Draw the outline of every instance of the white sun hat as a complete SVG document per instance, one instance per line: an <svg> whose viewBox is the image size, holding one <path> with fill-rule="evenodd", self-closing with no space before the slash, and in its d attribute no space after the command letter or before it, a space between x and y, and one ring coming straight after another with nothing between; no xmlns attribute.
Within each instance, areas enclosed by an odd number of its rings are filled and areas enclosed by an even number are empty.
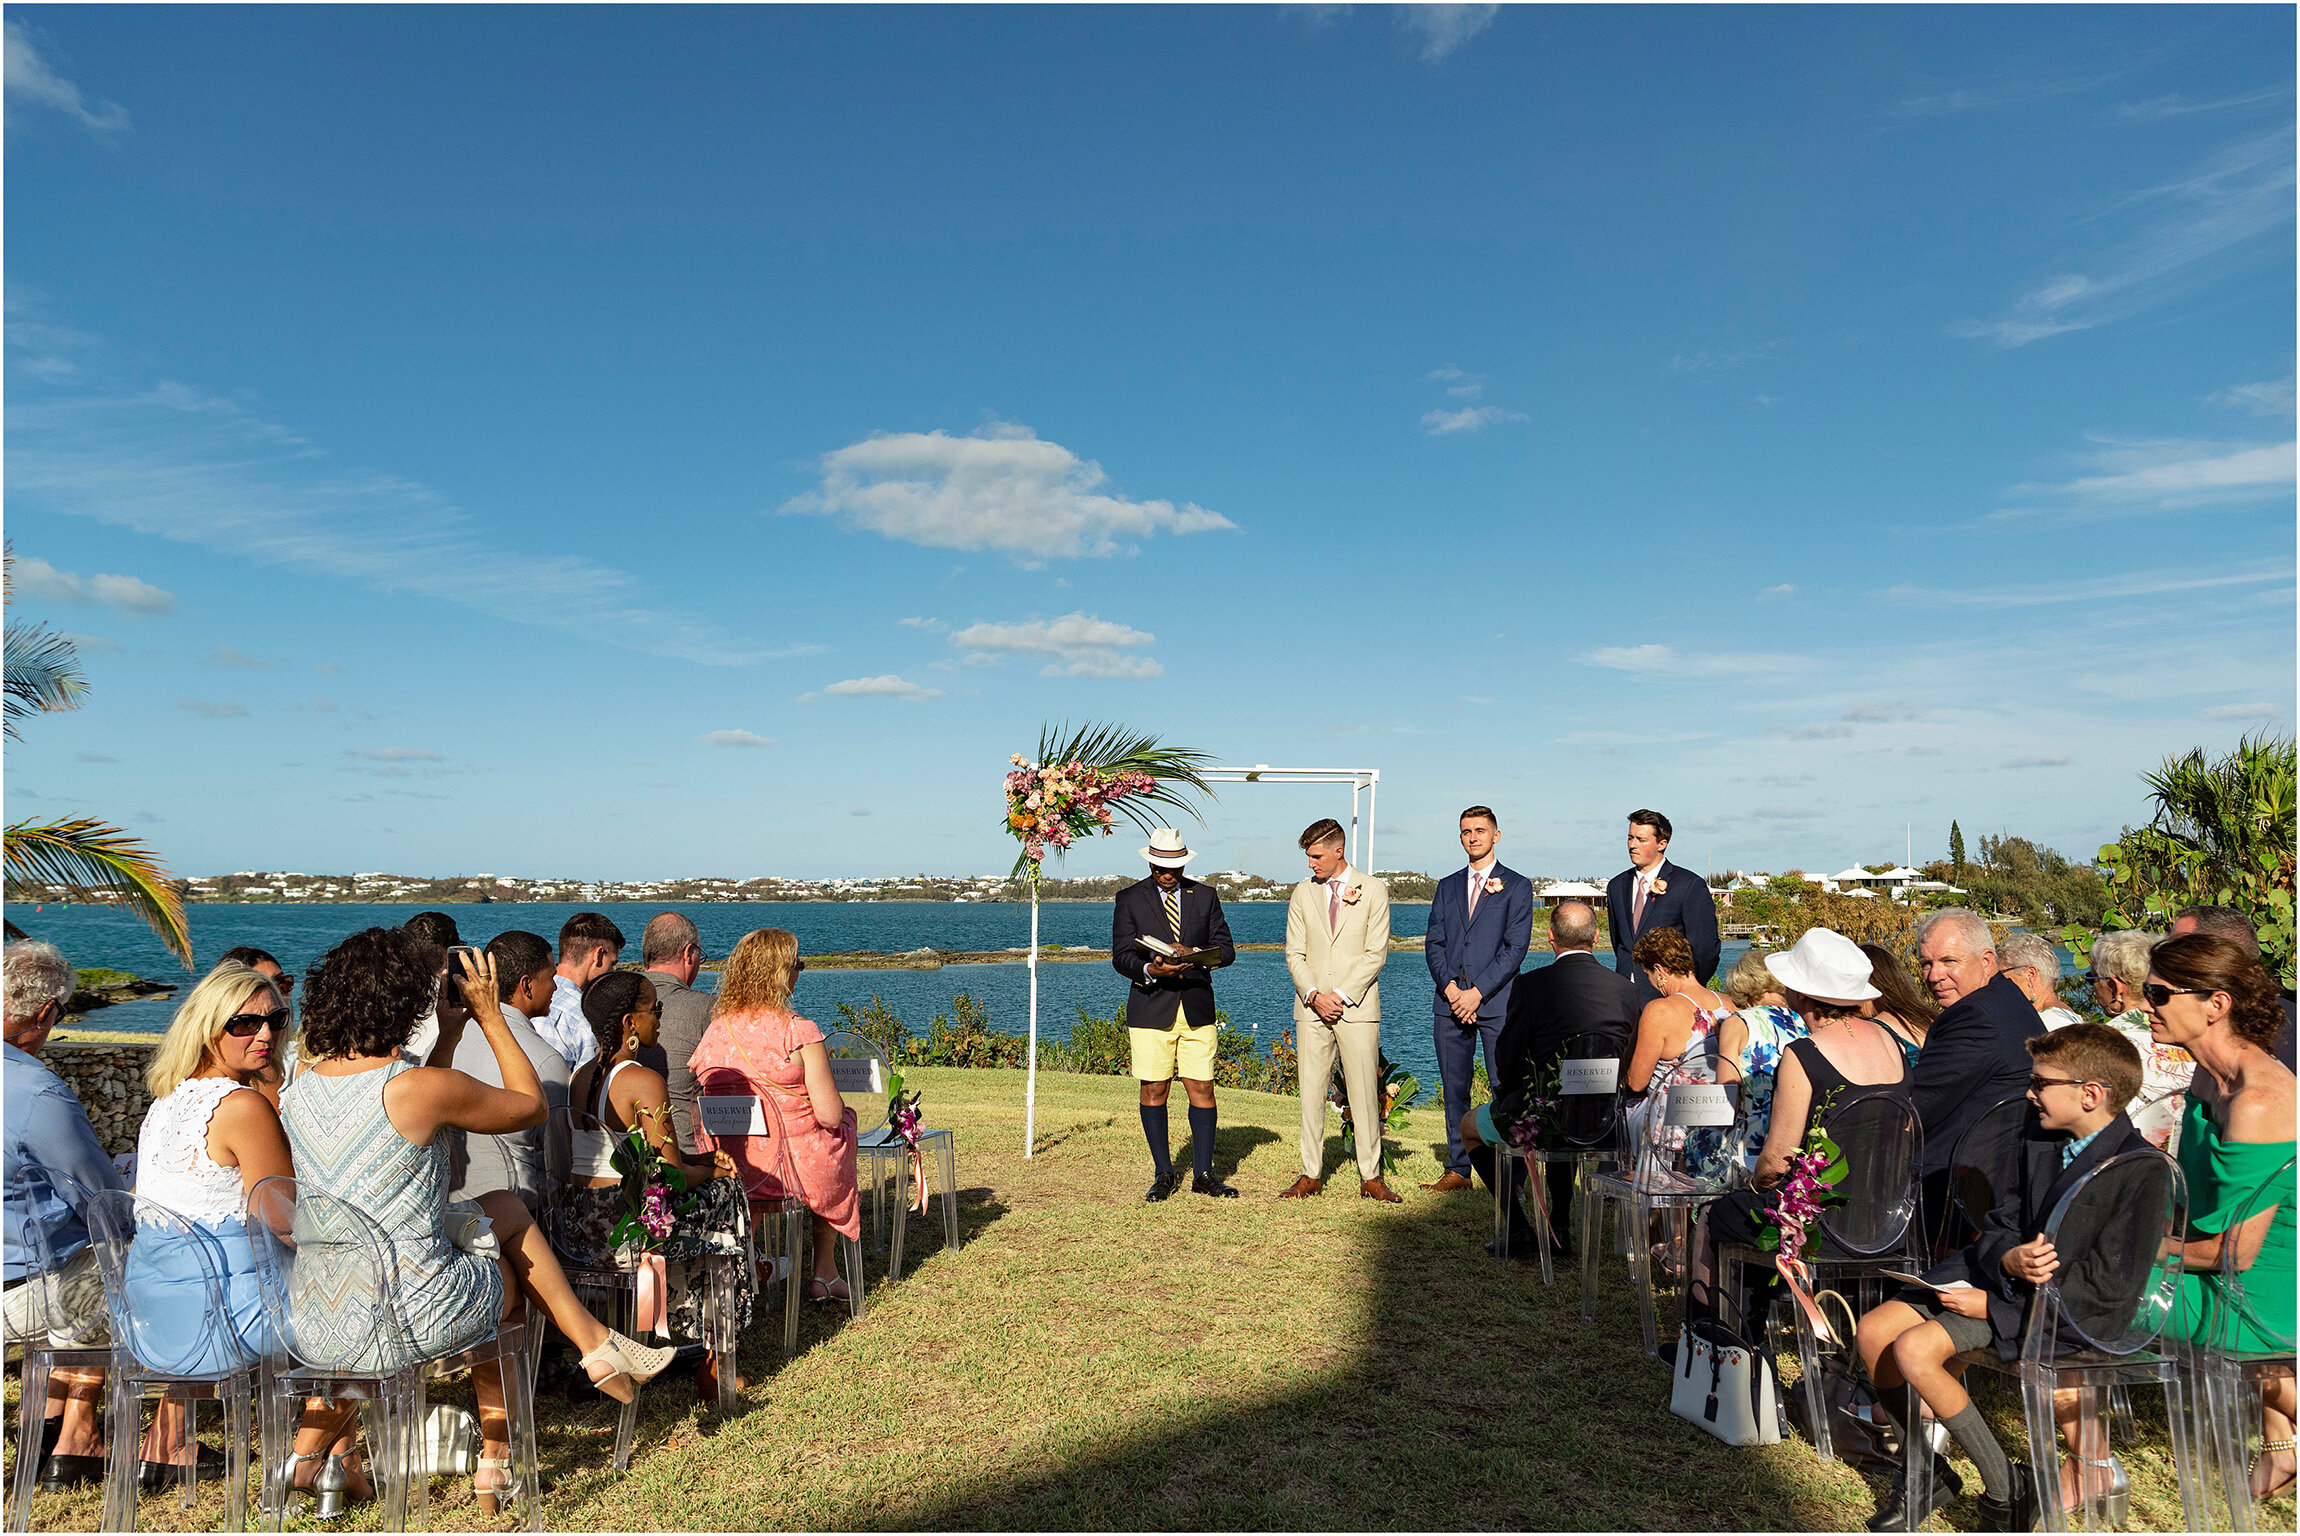
<svg viewBox="0 0 2300 1536"><path fill-rule="evenodd" d="M1139 850L1140 854L1151 864L1158 867L1176 869L1184 867L1193 855L1177 829L1159 828L1150 832L1150 845Z"/></svg>
<svg viewBox="0 0 2300 1536"><path fill-rule="evenodd" d="M1786 988L1820 1002L1849 1005L1882 995L1871 981L1872 961L1853 940L1829 929L1816 927L1803 934L1789 951L1765 956L1764 962L1769 972Z"/></svg>

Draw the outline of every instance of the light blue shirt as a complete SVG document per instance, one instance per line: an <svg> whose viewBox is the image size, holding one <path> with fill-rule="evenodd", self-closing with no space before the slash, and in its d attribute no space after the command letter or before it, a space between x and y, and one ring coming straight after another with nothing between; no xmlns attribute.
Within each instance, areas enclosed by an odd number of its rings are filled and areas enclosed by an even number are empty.
<svg viewBox="0 0 2300 1536"><path fill-rule="evenodd" d="M79 1213L60 1196L45 1173L53 1168L93 1191L125 1189L125 1185L97 1138L83 1106L69 1087L44 1063L13 1045L4 1046L4 1175L6 1182L4 1249L4 1276L11 1283L37 1270L31 1235L36 1229L44 1238L52 1262L63 1263L88 1245L88 1234Z"/></svg>
<svg viewBox="0 0 2300 1536"><path fill-rule="evenodd" d="M2102 1132L2097 1131L2080 1139L2074 1140L2065 1145L2062 1152L2061 1161L2063 1169L2067 1169L2098 1136ZM2103 1125L2102 1130L2108 1128Z"/></svg>
<svg viewBox="0 0 2300 1536"><path fill-rule="evenodd" d="M581 1006L582 989L563 976L555 976L551 1007L544 1017L529 1021L538 1034L561 1053L571 1073L598 1055L597 1041Z"/></svg>

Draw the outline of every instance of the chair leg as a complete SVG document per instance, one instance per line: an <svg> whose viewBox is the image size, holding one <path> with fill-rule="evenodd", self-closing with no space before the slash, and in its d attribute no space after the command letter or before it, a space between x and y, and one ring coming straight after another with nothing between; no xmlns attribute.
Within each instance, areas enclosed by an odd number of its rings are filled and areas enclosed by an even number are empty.
<svg viewBox="0 0 2300 1536"><path fill-rule="evenodd" d="M8 1529L13 1532L26 1532L36 1483L51 1370L51 1358L47 1350L35 1344L24 1349L17 1428L16 1457L8 1515Z"/></svg>
<svg viewBox="0 0 2300 1536"><path fill-rule="evenodd" d="M1648 1358L1658 1358L1658 1341L1649 1234L1651 1225L1651 1214L1643 1200L1632 1197L1629 1207L1629 1222L1631 1229L1631 1245L1628 1256L1631 1282L1638 1298L1640 1335L1644 1351Z"/></svg>
<svg viewBox="0 0 2300 1536"><path fill-rule="evenodd" d="M247 1449L251 1426L249 1380L245 1372L228 1380L221 1395L226 1423L225 1472L228 1528L235 1531L247 1531Z"/></svg>
<svg viewBox="0 0 2300 1536"><path fill-rule="evenodd" d="M1608 1196L1593 1185L1585 1193L1582 1209L1582 1230L1580 1246L1581 1284L1580 1319L1584 1325L1594 1322L1598 1284L1597 1266L1605 1206Z"/></svg>
<svg viewBox="0 0 2300 1536"><path fill-rule="evenodd" d="M798 1342L804 1231L807 1221L806 1213L802 1211L782 1215L785 1265L785 1298L783 1356L786 1361L796 1354Z"/></svg>
<svg viewBox="0 0 2300 1536"><path fill-rule="evenodd" d="M1903 1438L1903 1474L1904 1508L1909 1517L1904 1528L1910 1532L1930 1527L1929 1515L1920 1525L1915 1512L1927 1509L1931 1502L1932 1469L1933 1459L1927 1427L1928 1410L1914 1388L1906 1388L1906 1432Z"/></svg>
<svg viewBox="0 0 2300 1536"><path fill-rule="evenodd" d="M895 1157L893 1176L894 1201L891 1216L891 1240L888 1275L890 1281L900 1280L903 1265L907 1220L913 1195L909 1185L911 1170L908 1155Z"/></svg>
<svg viewBox="0 0 2300 1536"><path fill-rule="evenodd" d="M1790 1307L1797 1343L1808 1424L1816 1457L1825 1464L1836 1461L1826 1399L1823 1389L1818 1340L1804 1311L1792 1299ZM1763 1320L1759 1318L1757 1328L1746 1336L1753 1348L1763 1348Z"/></svg>
<svg viewBox="0 0 2300 1536"><path fill-rule="evenodd" d="M100 1529L106 1532L132 1532L135 1526L141 1394L141 1383L132 1382L125 1349L114 1349L114 1364L109 1374L111 1408L107 1416L107 1460L105 1490Z"/></svg>
<svg viewBox="0 0 2300 1536"><path fill-rule="evenodd" d="M1537 1218L1534 1222L1541 1274L1545 1287L1554 1285L1555 1275L1549 1216L1544 1214L1546 1197L1546 1164L1538 1164L1529 1178L1529 1184L1538 1179L1544 1185L1537 1201ZM1515 1181L1515 1171L1506 1163L1498 1163L1497 1170L1506 1176L1497 1179L1497 1192L1504 1200L1504 1210L1506 1215L1506 1198Z"/></svg>
<svg viewBox="0 0 2300 1536"><path fill-rule="evenodd" d="M844 1250L848 1261L850 1318L859 1321L865 1316L864 1278L862 1249L859 1240L840 1237L837 1241ZM898 1225L898 1244L900 1230Z"/></svg>
<svg viewBox="0 0 2300 1536"><path fill-rule="evenodd" d="M2193 1421L2189 1418L2181 1372L2175 1367L2167 1367L2164 1378L2167 1420L2185 1527L2190 1530L2204 1529L2205 1511L2199 1452L2192 1435Z"/></svg>
<svg viewBox="0 0 2300 1536"><path fill-rule="evenodd" d="M947 1249L954 1252L960 1248L962 1241L956 1204L955 1149L953 1140L947 1133L934 1141Z"/></svg>
<svg viewBox="0 0 2300 1536"><path fill-rule="evenodd" d="M517 1355L502 1363L503 1390L508 1426L511 1473L518 1489L516 1510L522 1528L532 1532L542 1530L541 1494L533 1396Z"/></svg>
<svg viewBox="0 0 2300 1536"><path fill-rule="evenodd" d="M2056 1378L2050 1370L2023 1365L2021 1379L2031 1470L2036 1485L2040 1530L2057 1533L2066 1529L2059 1496L2059 1453L2052 1401Z"/></svg>

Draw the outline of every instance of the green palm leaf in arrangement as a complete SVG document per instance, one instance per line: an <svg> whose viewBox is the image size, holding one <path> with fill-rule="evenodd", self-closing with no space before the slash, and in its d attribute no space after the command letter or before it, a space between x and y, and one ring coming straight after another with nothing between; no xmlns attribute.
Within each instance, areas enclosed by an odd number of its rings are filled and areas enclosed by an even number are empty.
<svg viewBox="0 0 2300 1536"><path fill-rule="evenodd" d="M1043 725L1035 759L1010 758L1014 770L1006 776L1006 830L1022 844L1012 873L1035 876L1050 844L1058 857L1079 837L1111 834L1118 815L1147 832L1156 826L1156 810L1197 817L1193 797L1213 794L1202 773L1212 759L1204 753L1161 745L1156 737L1113 723L1092 722L1076 727Z"/></svg>
<svg viewBox="0 0 2300 1536"><path fill-rule="evenodd" d="M192 963L192 950L181 899L152 850L139 839L117 827L87 818L72 818L44 823L22 822L5 828L5 872L10 883L59 885L68 899L121 905L144 919L188 968Z"/></svg>

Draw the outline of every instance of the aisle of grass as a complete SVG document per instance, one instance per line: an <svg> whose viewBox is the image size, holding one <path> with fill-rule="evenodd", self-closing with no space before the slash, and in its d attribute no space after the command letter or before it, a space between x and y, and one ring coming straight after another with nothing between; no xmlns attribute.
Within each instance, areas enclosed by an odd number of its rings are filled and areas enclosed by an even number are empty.
<svg viewBox="0 0 2300 1536"><path fill-rule="evenodd" d="M1358 1200L1352 1176L1307 1203L1274 1200L1297 1171L1295 1099L1225 1090L1219 1164L1245 1194L1233 1203L1189 1195L1145 1206L1146 1162L1130 1079L1043 1075L1038 1088L1039 1155L1020 1156L1021 1073L918 1069L929 1122L957 1131L965 1249L941 1251L938 1222L912 1223L914 1266L895 1287L874 1281L865 1320L810 1307L796 1359L776 1362L777 1315L763 1304L743 1361L755 1385L735 1416L697 1409L687 1382L662 1379L643 1394L640 1447L628 1478L606 1472L612 1413L547 1393L538 1404L551 1529L811 1529L941 1528L1857 1529L1875 1506L1874 1488L1840 1466L1821 1466L1802 1442L1733 1451L1668 1413L1666 1374L1637 1348L1634 1302L1617 1261L1608 1264L1598 1322L1582 1327L1572 1277L1547 1290L1532 1267L1499 1265L1482 1254L1492 1207L1483 1194L1426 1195L1441 1116L1417 1112L1393 1207ZM2135 1472L2134 1526L2178 1528L2160 1425L2144 1395L2144 1445L2120 1450ZM465 1481L434 1484L435 1527L486 1528ZM93 1530L94 1494L40 1499L35 1528ZM173 1500L143 1500L143 1529L182 1528ZM222 1500L207 1492L192 1520L215 1525ZM1998 1399L2000 1432L2018 1435L2017 1407ZM339 1527L372 1530L376 1512L361 1506ZM1953 1507L1948 1524L1970 1525L1971 1500Z"/></svg>

